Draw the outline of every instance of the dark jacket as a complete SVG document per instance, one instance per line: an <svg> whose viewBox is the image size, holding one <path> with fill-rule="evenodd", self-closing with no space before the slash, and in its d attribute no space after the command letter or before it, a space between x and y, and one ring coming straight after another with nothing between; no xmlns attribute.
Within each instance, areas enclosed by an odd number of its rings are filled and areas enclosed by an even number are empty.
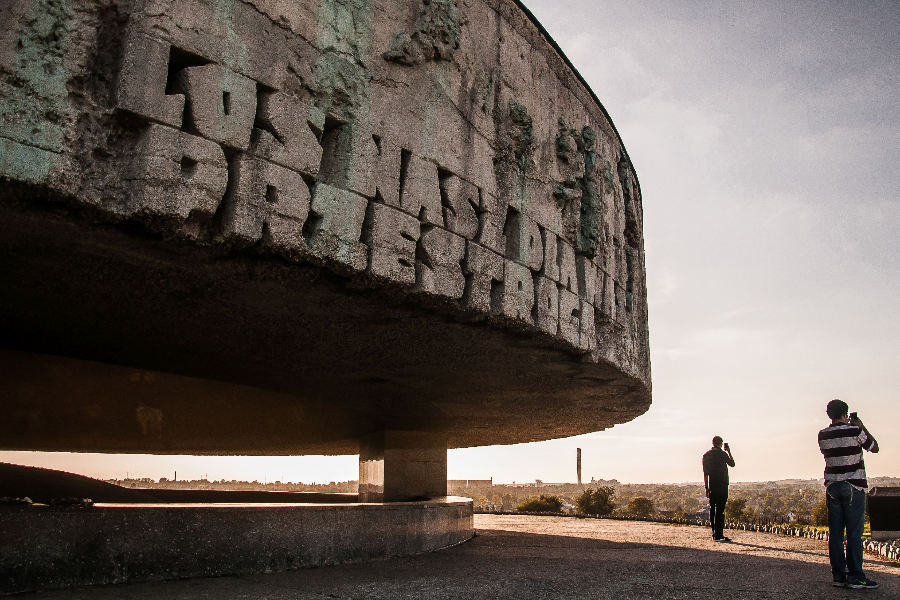
<svg viewBox="0 0 900 600"><path fill-rule="evenodd" d="M724 450L714 447L704 454L702 460L704 475L709 477L709 488L718 488L727 487L729 483L728 466L735 467L735 462Z"/></svg>

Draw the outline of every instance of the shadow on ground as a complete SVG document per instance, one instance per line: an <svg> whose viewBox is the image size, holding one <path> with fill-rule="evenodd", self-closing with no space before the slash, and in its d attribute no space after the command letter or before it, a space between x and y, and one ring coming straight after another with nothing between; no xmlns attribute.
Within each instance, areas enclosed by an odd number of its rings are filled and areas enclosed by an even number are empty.
<svg viewBox="0 0 900 600"><path fill-rule="evenodd" d="M268 574L101 587L41 593L41 600L82 598L132 600L347 598L598 598L688 598L692 599L853 597L863 592L867 597L900 598L900 565L879 561L866 563L870 576L883 585L879 590L865 592L831 587L825 542L737 531L734 545L713 544L705 529L654 524L538 517L478 518L477 536L467 543L441 551L392 560Z"/></svg>

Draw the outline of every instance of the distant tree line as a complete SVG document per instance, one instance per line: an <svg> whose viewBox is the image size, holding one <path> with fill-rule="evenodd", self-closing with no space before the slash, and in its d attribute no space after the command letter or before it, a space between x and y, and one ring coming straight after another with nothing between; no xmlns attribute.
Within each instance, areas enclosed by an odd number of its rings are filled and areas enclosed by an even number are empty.
<svg viewBox="0 0 900 600"><path fill-rule="evenodd" d="M567 511L564 507L571 506L570 512L588 515L687 518L707 518L705 491L701 484L642 484L579 486L575 484L532 486L514 486L494 484L488 493L474 498L476 510L506 512L514 511L559 513ZM731 485L731 496L726 507L726 519L733 522L756 523L795 523L799 525L822 526L827 524L824 490L821 480L796 481L782 482L738 483ZM897 485L900 481L895 478L870 478L870 485Z"/></svg>
<svg viewBox="0 0 900 600"><path fill-rule="evenodd" d="M205 479L189 480L172 480L164 477L156 481L150 478L122 479L111 479L106 482L126 487L138 489L171 489L196 490L270 491L308 492L331 493L357 493L358 487L358 481L354 480L349 481L322 483L282 482L278 481L272 482L225 480L209 480Z"/></svg>

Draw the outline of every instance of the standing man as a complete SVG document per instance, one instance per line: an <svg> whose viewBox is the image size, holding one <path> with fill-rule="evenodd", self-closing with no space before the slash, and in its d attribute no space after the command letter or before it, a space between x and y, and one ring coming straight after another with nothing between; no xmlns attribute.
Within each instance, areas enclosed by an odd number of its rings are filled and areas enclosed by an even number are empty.
<svg viewBox="0 0 900 600"><path fill-rule="evenodd" d="M724 537L724 525L725 521L724 512L728 497L729 478L728 467L734 467L735 463L728 444L724 444L723 451L723 439L719 436L715 436L712 441L713 447L703 455L702 461L706 494L710 504L710 521L713 534L713 540L717 542L731 542L730 538Z"/></svg>
<svg viewBox="0 0 900 600"><path fill-rule="evenodd" d="M831 425L818 433L819 448L826 459L825 479L829 534L829 553L834 586L858 589L875 589L879 585L865 576L862 567L863 558L862 535L864 527L867 481L862 449L875 453L879 451L878 444L855 413L848 416L849 407L845 402L836 399L829 402L826 408L827 415L831 418ZM846 555L844 545L845 528L846 532Z"/></svg>

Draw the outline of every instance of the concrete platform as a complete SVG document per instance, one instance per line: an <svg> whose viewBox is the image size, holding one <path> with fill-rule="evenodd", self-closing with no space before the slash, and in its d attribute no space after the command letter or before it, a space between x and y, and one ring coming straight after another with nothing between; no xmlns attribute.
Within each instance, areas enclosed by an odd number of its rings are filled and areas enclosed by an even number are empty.
<svg viewBox="0 0 900 600"><path fill-rule="evenodd" d="M376 504L100 504L89 507L0 507L0 594L90 585L269 572L411 555L447 547L470 539L473 534L472 500L465 498L449 497L431 501Z"/></svg>
<svg viewBox="0 0 900 600"><path fill-rule="evenodd" d="M240 577L195 579L162 583L113 586L43 593L40 600L65 600L79 598L129 600L245 599L264 600L344 598L516 598L611 598L625 600L634 598L745 599L900 598L900 564L865 558L866 573L881 584L881 589L863 592L831 587L826 542L749 532L734 532L734 544L714 544L705 528L633 522L536 517L475 515L476 538L447 550L385 561Z"/></svg>

